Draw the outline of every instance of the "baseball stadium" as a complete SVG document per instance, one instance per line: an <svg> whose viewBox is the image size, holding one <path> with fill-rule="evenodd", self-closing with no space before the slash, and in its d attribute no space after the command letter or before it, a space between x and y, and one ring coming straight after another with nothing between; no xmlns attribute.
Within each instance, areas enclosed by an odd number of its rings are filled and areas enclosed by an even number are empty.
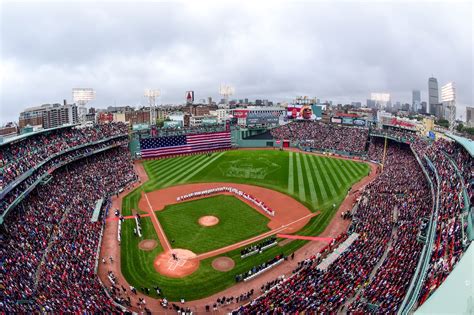
<svg viewBox="0 0 474 315"><path fill-rule="evenodd" d="M473 252L469 245L474 237L472 203L473 144L470 140L448 133L432 138L394 121L377 124L373 122L334 116L328 121L312 120L311 113L301 119L292 117L294 109L284 110L285 123L276 123L274 113L262 113L256 118L241 109L230 112L230 119L215 124L187 127L134 126L119 122L64 126L28 133L4 140L1 144L2 179L1 184L1 313L51 312L98 313L126 312L175 314L196 313L266 314L299 313L464 313L472 296L471 283ZM458 292L449 305L445 304L449 292Z"/></svg>

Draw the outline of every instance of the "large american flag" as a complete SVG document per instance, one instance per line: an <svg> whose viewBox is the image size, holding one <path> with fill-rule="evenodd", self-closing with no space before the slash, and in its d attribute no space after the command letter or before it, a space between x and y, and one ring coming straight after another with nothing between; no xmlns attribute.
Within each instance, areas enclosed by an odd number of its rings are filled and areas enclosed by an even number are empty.
<svg viewBox="0 0 474 315"><path fill-rule="evenodd" d="M231 147L231 135L229 130L224 132L216 132L199 134L156 137L141 139L140 142L141 154L143 158L152 157L156 157L179 154L186 153L200 152L221 149L227 149Z"/></svg>

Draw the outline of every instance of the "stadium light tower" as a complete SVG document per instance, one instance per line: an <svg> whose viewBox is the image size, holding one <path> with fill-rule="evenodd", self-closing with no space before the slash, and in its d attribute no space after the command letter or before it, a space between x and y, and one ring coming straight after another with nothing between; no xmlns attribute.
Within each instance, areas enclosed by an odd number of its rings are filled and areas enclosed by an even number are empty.
<svg viewBox="0 0 474 315"><path fill-rule="evenodd" d="M455 92L455 83L453 82L449 82L441 88L441 101L446 104L447 113L447 117L450 124L449 129L452 133L454 131L454 127L456 115L456 106L455 101L456 97Z"/></svg>
<svg viewBox="0 0 474 315"><path fill-rule="evenodd" d="M160 96L162 94L161 93L160 89L145 89L144 94L144 96L148 98L148 101L150 109L150 125L152 125L157 122L156 121L156 98Z"/></svg>
<svg viewBox="0 0 474 315"><path fill-rule="evenodd" d="M228 106L228 98L235 93L235 89L233 86L225 84L221 84L220 88L219 89L219 94L224 98L226 106L227 104Z"/></svg>
<svg viewBox="0 0 474 315"><path fill-rule="evenodd" d="M84 122L86 114L87 114L87 109L85 106L88 102L94 100L96 95L96 93L94 89L90 88L74 88L73 87L72 92L73 101L79 105L78 110L79 121Z"/></svg>

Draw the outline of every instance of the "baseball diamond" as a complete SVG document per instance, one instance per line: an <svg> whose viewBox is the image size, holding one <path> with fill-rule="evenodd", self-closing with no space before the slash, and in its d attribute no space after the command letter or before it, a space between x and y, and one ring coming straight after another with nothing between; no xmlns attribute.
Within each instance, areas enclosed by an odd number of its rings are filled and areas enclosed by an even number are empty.
<svg viewBox="0 0 474 315"><path fill-rule="evenodd" d="M219 152L211 155L196 155L146 161L142 164L149 179L123 199L122 213L127 216L133 208L145 213L153 212L159 224L155 224L156 230L146 230L160 239L163 248L186 248L197 254L200 261L199 268L184 277L179 276L180 266L172 267L179 277L169 277L152 268L158 252L137 253L132 230L134 224L124 224L122 228L123 239L121 244L122 272L129 283L136 287L149 287L159 282L162 293L169 301L192 300L204 298L235 284L236 275L281 253L288 255L304 245L304 241L293 241L284 246L271 248L258 255L240 259L239 249L257 243L264 238L284 231L301 235L313 235L322 231L329 222L351 186L369 173L367 164L350 160L336 159L298 152L269 150ZM178 202L176 197L189 193L222 186L236 187L259 198L275 210L274 218L244 199L239 199L226 193ZM211 262L222 253L234 260L235 265L231 271L224 273L216 272ZM219 217L219 224L205 229L197 223L200 217L210 215ZM253 176L252 169L260 170L257 176ZM156 296L155 292L151 292L150 296ZM323 182L322 174L327 175ZM288 179L295 181L290 184Z"/></svg>

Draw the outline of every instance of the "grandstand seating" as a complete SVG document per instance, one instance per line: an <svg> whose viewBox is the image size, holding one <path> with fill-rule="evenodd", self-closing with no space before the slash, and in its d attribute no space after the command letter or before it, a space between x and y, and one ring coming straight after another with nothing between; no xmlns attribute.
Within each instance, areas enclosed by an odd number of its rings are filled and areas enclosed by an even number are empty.
<svg viewBox="0 0 474 315"><path fill-rule="evenodd" d="M461 258L468 242L466 235L466 222L461 219L467 207L473 200L473 159L462 146L447 140L432 142L402 131L377 131L381 135L403 142L389 141L383 158L385 143L383 137L370 137L368 129L328 125L317 122L295 122L271 130L273 138L297 141L320 150L334 150L367 155L368 159L384 163L383 170L375 180L365 188L353 212L351 230L360 235L325 271L317 268L320 259L319 255L303 260L290 279L270 281L279 285L271 289L267 286L264 294L248 304L237 309L234 313L249 314L259 312L293 313L303 311L329 313L344 311L357 312L398 312L413 278L425 244L418 238L433 210L437 209L437 221L433 246L430 250L428 271L422 282L421 294L415 298L421 305L445 279ZM137 179L130 158L130 154L124 146L128 141L126 124L109 124L83 128L65 128L29 137L19 142L1 146L0 163L3 175L0 185L4 193L0 202L0 216L14 203L19 203L5 218L4 224L9 227L0 234L1 276L0 310L7 313L24 312L115 312L115 306L105 293L93 270L103 222L90 222L96 201L108 197ZM426 177L413 153L417 154L432 183L439 192L439 205L433 205L432 193ZM38 186L27 195L23 194L45 175L51 176L50 182ZM467 200L460 197L463 189L467 192Z"/></svg>
<svg viewBox="0 0 474 315"><path fill-rule="evenodd" d="M6 312L44 311L48 312L60 310L64 312L109 312L114 310L111 301L105 294L94 273L94 268L102 222L91 223L91 218L97 199L109 196L137 178L132 166L129 151L120 147L78 161L56 171L53 175L53 179L45 186L41 186L33 192L6 218L7 232L1 234L0 254L3 260L0 271L4 288L1 293L1 309Z"/></svg>
<svg viewBox="0 0 474 315"><path fill-rule="evenodd" d="M57 129L48 132L36 134L17 142L10 143L3 145L0 151L0 167L2 170L2 176L0 179L0 191L5 189L11 183L20 176L54 155L76 147L112 137L120 135L127 135L128 131L127 125L120 123L112 123L80 128L73 127Z"/></svg>
<svg viewBox="0 0 474 315"><path fill-rule="evenodd" d="M275 139L297 141L303 146L308 146L320 150L329 150L344 151L350 153L364 153L369 134L369 132L367 128L341 126L312 121L299 121L277 127L271 130L271 134Z"/></svg>

